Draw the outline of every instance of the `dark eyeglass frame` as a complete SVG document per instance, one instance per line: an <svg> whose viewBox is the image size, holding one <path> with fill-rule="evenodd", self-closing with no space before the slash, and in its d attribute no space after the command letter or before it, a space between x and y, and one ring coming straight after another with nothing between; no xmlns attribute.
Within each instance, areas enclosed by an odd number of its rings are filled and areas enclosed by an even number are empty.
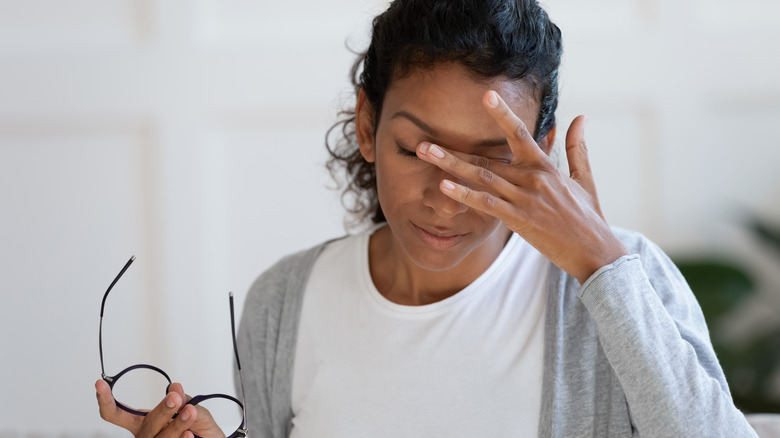
<svg viewBox="0 0 780 438"><path fill-rule="evenodd" d="M217 398L222 398L235 402L241 408L242 414L242 421L238 428L230 435L226 438L238 438L247 436L245 401L244 388L240 362L237 345L235 330L235 316L232 292L229 292L229 299L231 322L231 330L233 346L237 366L239 373L239 378L241 389L241 401L232 396L224 394L219 394L199 395L191 398L186 404L197 405L206 400ZM107 382L112 391L115 384L120 377L133 370L138 369L149 369L163 375L168 382L166 389L166 395L172 382L168 374L161 369L152 365L142 364L137 364L126 368L113 376L108 376L105 372L103 356L102 339L102 325L105 303L109 293L128 268L135 261L135 256L131 256L124 266L112 282L106 291L102 299L100 314L99 345L101 368L101 376L103 380ZM142 416L146 416L147 412L135 410L121 403L115 399L116 406L131 414ZM177 414L172 418L176 418Z"/></svg>

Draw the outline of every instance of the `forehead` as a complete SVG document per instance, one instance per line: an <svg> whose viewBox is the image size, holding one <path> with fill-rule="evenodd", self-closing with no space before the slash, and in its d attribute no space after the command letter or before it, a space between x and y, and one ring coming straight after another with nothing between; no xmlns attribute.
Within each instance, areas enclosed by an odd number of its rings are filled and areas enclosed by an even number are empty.
<svg viewBox="0 0 780 438"><path fill-rule="evenodd" d="M496 123L482 105L482 98L487 90L494 90L499 93L518 117L532 130L535 125L539 107L532 88L524 81L511 80L503 76L486 79L476 77L457 63L439 64L432 68L414 70L404 76L393 80L387 90L383 104L380 124L391 119L393 115L401 111L408 112L450 137L461 139L468 138L475 141L505 137Z"/></svg>

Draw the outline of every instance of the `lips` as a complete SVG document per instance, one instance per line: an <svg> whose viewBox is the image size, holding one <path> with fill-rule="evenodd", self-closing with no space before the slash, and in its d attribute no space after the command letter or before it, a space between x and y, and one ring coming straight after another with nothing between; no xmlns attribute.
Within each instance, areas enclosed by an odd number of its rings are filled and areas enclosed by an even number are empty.
<svg viewBox="0 0 780 438"><path fill-rule="evenodd" d="M459 243L464 238L465 234L461 234L451 230L434 227L422 227L412 223L414 229L421 240L428 245L438 249L448 249L453 247Z"/></svg>

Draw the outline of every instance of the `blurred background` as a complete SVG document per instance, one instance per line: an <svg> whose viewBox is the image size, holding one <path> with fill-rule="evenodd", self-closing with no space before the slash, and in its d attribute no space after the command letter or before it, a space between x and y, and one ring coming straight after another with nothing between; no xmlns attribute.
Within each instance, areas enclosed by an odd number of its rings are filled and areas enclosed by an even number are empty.
<svg viewBox="0 0 780 438"><path fill-rule="evenodd" d="M282 255L345 233L338 195L325 169L324 135L342 106L353 101L347 75L356 51L366 48L371 18L387 6L387 0L349 0L278 2L263 0L0 0L0 437L103 437L128 435L99 419L92 386L99 377L98 328L101 294L131 254L138 258L107 300L103 331L106 372L111 375L134 363L160 366L190 394L234 393L227 293L234 290L239 308L253 279ZM546 0L543 4L564 33L565 59L562 67L559 144L572 117L587 113L589 149L605 214L613 225L636 229L648 235L691 272L705 279L720 278L711 289L691 281L705 308L716 344L723 347L734 395L762 403L743 408L766 413L780 404L780 335L780 253L770 244L780 224L780 111L779 2L768 0Z"/></svg>

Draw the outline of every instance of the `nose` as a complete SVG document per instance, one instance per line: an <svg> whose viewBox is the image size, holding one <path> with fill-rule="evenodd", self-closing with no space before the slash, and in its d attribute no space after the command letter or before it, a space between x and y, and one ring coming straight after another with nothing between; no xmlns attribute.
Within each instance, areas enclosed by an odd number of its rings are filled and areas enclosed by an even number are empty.
<svg viewBox="0 0 780 438"><path fill-rule="evenodd" d="M458 179L444 172L440 171L432 175L423 193L423 204L427 207L435 211L438 216L445 219L449 219L467 211L469 206L452 199L444 194L439 187L440 182L445 178L458 183Z"/></svg>

